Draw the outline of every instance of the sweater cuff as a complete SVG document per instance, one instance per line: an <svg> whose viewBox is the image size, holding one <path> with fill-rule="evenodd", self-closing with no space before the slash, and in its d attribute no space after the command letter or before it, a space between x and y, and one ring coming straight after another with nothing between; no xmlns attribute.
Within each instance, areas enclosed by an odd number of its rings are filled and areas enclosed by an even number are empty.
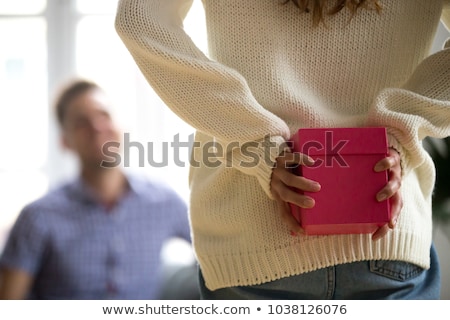
<svg viewBox="0 0 450 320"><path fill-rule="evenodd" d="M255 169L255 175L263 189L270 199L274 200L271 190L270 186L273 169L275 165L276 160L281 153L288 151L291 151L286 141L283 137L279 136L266 136L263 141L261 150L260 159L258 164Z"/></svg>

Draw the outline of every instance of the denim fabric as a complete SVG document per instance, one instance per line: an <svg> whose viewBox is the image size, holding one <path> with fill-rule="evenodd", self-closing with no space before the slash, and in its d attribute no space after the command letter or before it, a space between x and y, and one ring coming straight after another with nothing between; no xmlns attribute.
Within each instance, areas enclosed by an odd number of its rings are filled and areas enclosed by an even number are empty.
<svg viewBox="0 0 450 320"><path fill-rule="evenodd" d="M400 261L365 261L339 265L295 276L285 278L271 282L253 286L232 287L211 291L206 288L204 280L200 271L200 278L201 298L225 300L230 299L238 300L247 299L251 300L264 299L279 299L316 300L333 299L337 300L390 299L418 300L423 299L431 300L440 298L440 274L438 258L433 245L430 252L431 258L431 269L425 270L415 265Z"/></svg>

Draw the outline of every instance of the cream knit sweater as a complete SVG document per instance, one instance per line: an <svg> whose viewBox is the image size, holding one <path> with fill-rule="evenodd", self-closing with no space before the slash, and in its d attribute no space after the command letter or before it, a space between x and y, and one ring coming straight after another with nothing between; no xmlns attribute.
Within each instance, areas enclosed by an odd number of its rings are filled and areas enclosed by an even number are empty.
<svg viewBox="0 0 450 320"><path fill-rule="evenodd" d="M420 145L425 136L443 137L450 135L450 50L444 50L427 58L441 15L449 26L450 0L381 0L383 8L381 13L371 10L360 10L354 17L346 10L325 19L325 23L313 28L310 15L301 13L291 4L281 5L279 0L203 0L207 22L209 49L208 57L197 48L183 30L183 20L193 0L120 0L116 21L116 29L150 84L173 111L198 130L192 164L190 178L191 192L190 215L195 251L208 287L213 290L221 287L257 284L338 264L371 259L395 259L407 261L428 268L432 237L431 200L435 174L432 161ZM388 130L390 144L401 152L403 171L402 195L404 206L396 228L379 241L372 241L370 235L292 236L279 215L270 190L271 167L281 148L268 146L281 146L299 127L348 127L353 126L385 126ZM248 142L253 144L251 155L240 152ZM216 144L217 159L204 146L211 146L212 141Z"/></svg>

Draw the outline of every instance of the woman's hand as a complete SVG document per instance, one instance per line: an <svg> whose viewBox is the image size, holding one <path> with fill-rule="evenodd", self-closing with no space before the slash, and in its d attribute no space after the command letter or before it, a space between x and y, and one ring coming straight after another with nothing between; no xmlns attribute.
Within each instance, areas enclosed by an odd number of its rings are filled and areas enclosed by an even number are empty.
<svg viewBox="0 0 450 320"><path fill-rule="evenodd" d="M297 166L302 165L310 166L315 163L311 158L304 154L286 152L278 157L272 173L271 186L271 190L274 197L278 204L279 210L282 217L288 224L293 233L302 233L303 230L297 221L292 215L289 202L303 208L312 208L315 204L314 199L305 195L298 193L295 189L303 191L314 192L320 191L320 184L316 182L294 174L291 169ZM401 175L400 156L398 152L391 148L387 157L381 160L375 165L374 170L377 172L388 170L388 182L384 188L377 193L377 200L381 202L389 199L391 207L391 218L390 222L380 227L372 236L372 240L377 240L385 236L389 230L394 228L403 205L402 199L399 190L401 186Z"/></svg>
<svg viewBox="0 0 450 320"><path fill-rule="evenodd" d="M381 160L375 165L374 170L377 172L388 170L388 182L384 188L378 192L377 199L379 202L389 199L391 207L391 218L390 222L380 227L372 236L372 240L377 240L385 236L389 230L394 228L397 222L398 217L401 211L403 204L400 192L399 192L401 185L401 176L400 155L395 149L391 148L389 150L389 156Z"/></svg>
<svg viewBox="0 0 450 320"><path fill-rule="evenodd" d="M320 190L320 185L316 182L294 174L291 169L300 165L313 165L315 161L305 154L285 152L278 157L274 168L272 172L271 184L271 190L274 197L278 204L279 210L282 217L288 224L291 230L291 232L295 234L304 232L300 225L291 213L289 202L303 208L312 208L315 203L313 198L298 193L295 189L311 192L316 192Z"/></svg>

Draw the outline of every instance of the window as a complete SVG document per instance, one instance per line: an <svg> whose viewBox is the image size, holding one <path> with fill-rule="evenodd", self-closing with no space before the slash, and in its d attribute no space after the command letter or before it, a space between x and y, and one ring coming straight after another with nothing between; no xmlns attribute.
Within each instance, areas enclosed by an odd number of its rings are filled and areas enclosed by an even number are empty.
<svg viewBox="0 0 450 320"><path fill-rule="evenodd" d="M46 0L16 0L14 1L3 1L0 5L0 15L33 15L37 14L42 13L46 7Z"/></svg>
<svg viewBox="0 0 450 320"><path fill-rule="evenodd" d="M48 180L45 175L44 169L47 162L48 146L48 131L47 66L47 26L44 14L46 0L17 0L15 1L2 1L0 5L0 41L3 45L0 51L0 86L2 93L0 97L0 143L2 150L2 155L0 159L0 192L3 196L0 206L0 249L7 232L23 205L44 193L48 187Z"/></svg>
<svg viewBox="0 0 450 320"><path fill-rule="evenodd" d="M130 140L139 142L146 146L153 142L154 162L162 160L163 142L171 143L177 133L182 141L186 141L194 131L167 108L146 82L114 29L114 17L118 0L15 0L0 2L0 42L4 44L0 52L0 141L2 152L0 159L0 194L4 195L0 204L0 252L3 247L6 236L21 209L28 203L44 194L50 189L77 173L77 160L60 146L58 130L51 107L57 91L61 85L74 76L86 77L99 83L109 94L116 107L116 114ZM148 174L167 181L187 200L188 196L188 157L187 151L179 157L186 165L182 167L174 164L169 154L169 164L162 167L151 167L146 161L143 167L139 167L139 154L130 153L130 167L144 174ZM187 20L190 27L187 31L200 48L206 51L205 31L202 23L191 23L203 19L201 0L195 0Z"/></svg>

